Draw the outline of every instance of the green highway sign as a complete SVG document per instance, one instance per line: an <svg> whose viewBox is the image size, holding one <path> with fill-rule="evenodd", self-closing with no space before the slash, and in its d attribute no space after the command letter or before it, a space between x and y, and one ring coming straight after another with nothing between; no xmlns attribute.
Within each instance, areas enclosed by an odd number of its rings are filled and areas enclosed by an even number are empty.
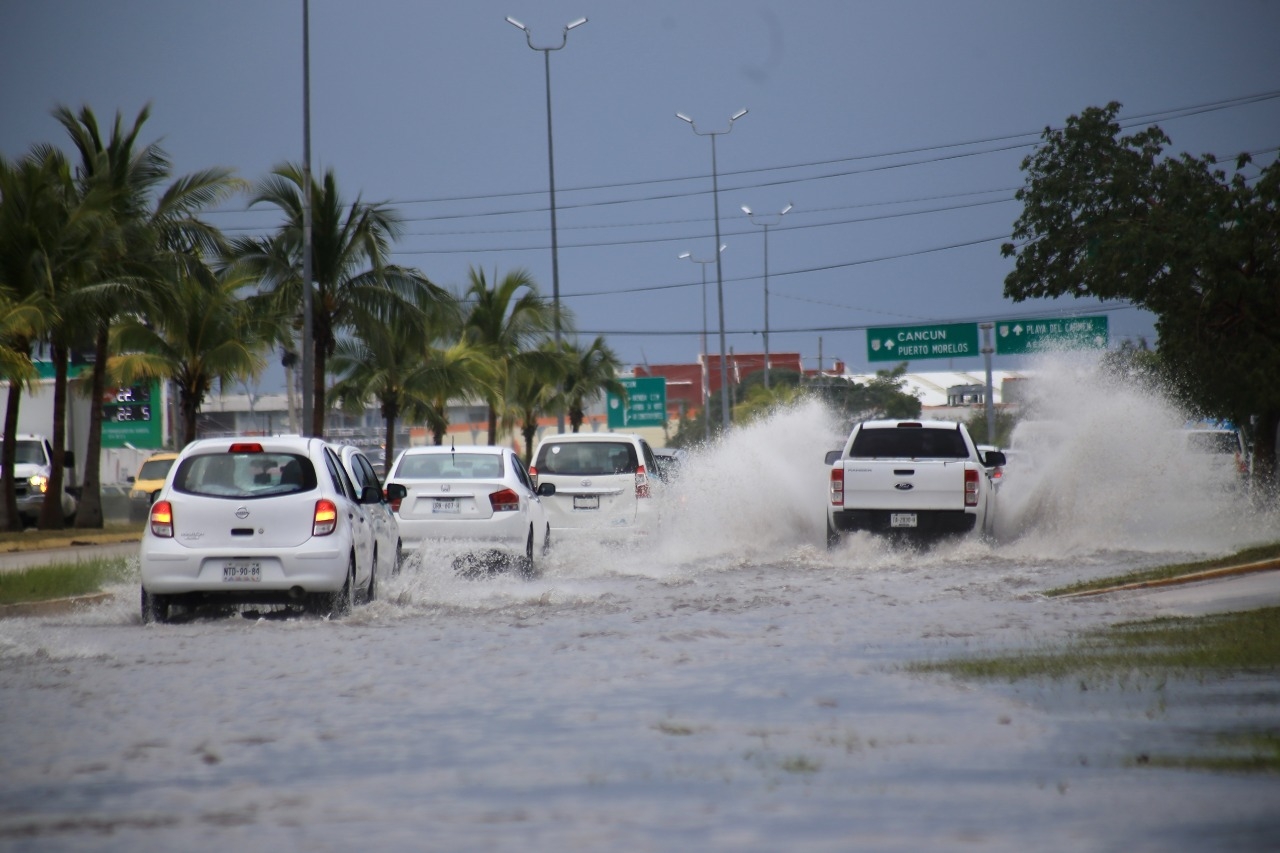
<svg viewBox="0 0 1280 853"><path fill-rule="evenodd" d="M607 393L607 424L610 429L647 427L663 427L667 420L666 393L666 379L662 377L632 377L619 380L628 393L625 403L618 395Z"/></svg>
<svg viewBox="0 0 1280 853"><path fill-rule="evenodd" d="M996 322L995 327L995 343L996 353L1002 355L1048 352L1071 349L1106 349L1108 344L1108 317L1104 315L1051 319L1027 319Z"/></svg>
<svg viewBox="0 0 1280 853"><path fill-rule="evenodd" d="M868 361L893 361L897 362L921 359L975 357L981 354L978 341L978 328L976 323L952 324L900 327L876 327L867 329Z"/></svg>

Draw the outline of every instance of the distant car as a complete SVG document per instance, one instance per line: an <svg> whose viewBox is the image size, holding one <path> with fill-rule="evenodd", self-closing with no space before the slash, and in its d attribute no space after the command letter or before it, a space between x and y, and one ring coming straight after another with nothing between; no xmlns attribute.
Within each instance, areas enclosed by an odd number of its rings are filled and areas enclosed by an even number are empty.
<svg viewBox="0 0 1280 853"><path fill-rule="evenodd" d="M1183 429L1182 434L1186 451L1212 460L1212 474L1218 476L1224 488L1233 489L1247 486L1250 473L1250 459L1246 443L1241 431L1230 425L1220 425L1216 424L1200 425Z"/></svg>
<svg viewBox="0 0 1280 853"><path fill-rule="evenodd" d="M689 456L688 451L678 448L652 448L658 466L659 474L665 481L671 482L678 478L686 463Z"/></svg>
<svg viewBox="0 0 1280 853"><path fill-rule="evenodd" d="M613 433L570 433L552 435L540 441L531 470L539 486L553 484L556 492L546 502L552 532L560 534L622 538L653 533L657 528L660 505L664 497L665 487L654 452L646 440L637 434Z"/></svg>
<svg viewBox="0 0 1280 853"><path fill-rule="evenodd" d="M535 555L548 553L551 543L551 530L544 500L555 493L554 485L538 487L521 460L511 449L497 446L411 447L398 454L387 478L386 491L406 548L417 552L426 542L462 542L464 550L453 567L467 575L492 573L511 567L528 578L535 574Z"/></svg>
<svg viewBox="0 0 1280 853"><path fill-rule="evenodd" d="M317 437L285 436L281 437L238 437L198 440L185 446L151 508L140 548L142 621L166 622L183 609L192 609L207 603L300 605L317 614L344 615L374 588L374 533L367 509L384 498L374 485L358 491L343 467L338 450Z"/></svg>
<svg viewBox="0 0 1280 853"><path fill-rule="evenodd" d="M168 473L179 454L171 451L161 451L151 455L143 462L135 476L129 477L127 481L131 486L129 494L130 518L134 521L144 521L147 517L149 509L164 483Z"/></svg>
<svg viewBox="0 0 1280 853"><path fill-rule="evenodd" d="M1004 466L999 465L995 466L987 466L987 472L994 486L998 488L1003 481L1004 473ZM986 458L986 454L991 451L997 451L1001 450L998 446L987 444L976 445L980 458Z"/></svg>
<svg viewBox="0 0 1280 853"><path fill-rule="evenodd" d="M377 584L386 578L398 573L402 562L402 540L397 519L382 491L381 482L369 457L358 447L348 445L340 447L339 454L346 472L355 486L357 493L363 493L365 488L370 486L378 490L383 499L378 503L365 505L374 533L374 553L375 575L368 598L371 600L376 597Z"/></svg>

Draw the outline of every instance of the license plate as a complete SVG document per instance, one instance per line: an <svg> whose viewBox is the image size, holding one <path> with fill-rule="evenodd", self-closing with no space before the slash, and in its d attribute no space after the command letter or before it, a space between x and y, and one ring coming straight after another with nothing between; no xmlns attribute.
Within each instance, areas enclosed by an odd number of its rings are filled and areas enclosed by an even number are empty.
<svg viewBox="0 0 1280 853"><path fill-rule="evenodd" d="M433 506L432 513L458 514L460 511L458 498L435 498Z"/></svg>
<svg viewBox="0 0 1280 853"><path fill-rule="evenodd" d="M599 495L584 495L574 496L573 503L574 510L598 510L599 506Z"/></svg>
<svg viewBox="0 0 1280 853"><path fill-rule="evenodd" d="M261 567L259 562L253 561L226 561L223 568L223 582L261 582Z"/></svg>
<svg viewBox="0 0 1280 853"><path fill-rule="evenodd" d="M917 513L890 513L890 525L894 528L912 528L917 527Z"/></svg>

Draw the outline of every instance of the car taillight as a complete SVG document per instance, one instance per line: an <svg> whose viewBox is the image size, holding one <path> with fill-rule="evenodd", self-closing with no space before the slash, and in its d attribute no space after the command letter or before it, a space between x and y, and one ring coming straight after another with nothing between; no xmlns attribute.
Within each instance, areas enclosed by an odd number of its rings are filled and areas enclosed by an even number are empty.
<svg viewBox="0 0 1280 853"><path fill-rule="evenodd" d="M233 443L230 447L228 452L233 453L262 453L263 449L261 443Z"/></svg>
<svg viewBox="0 0 1280 853"><path fill-rule="evenodd" d="M978 506L979 478L979 471L975 469L965 469L964 494L965 492L964 502L965 506Z"/></svg>
<svg viewBox="0 0 1280 853"><path fill-rule="evenodd" d="M150 528L153 535L162 538L173 538L173 527L172 504L168 501L157 501L152 505L150 513Z"/></svg>
<svg viewBox="0 0 1280 853"><path fill-rule="evenodd" d="M830 501L832 505L843 506L844 492L844 470L843 466L832 467L830 474Z"/></svg>
<svg viewBox="0 0 1280 853"><path fill-rule="evenodd" d="M338 512L335 503L327 499L316 500L313 519L313 536L324 536L333 533L337 526Z"/></svg>
<svg viewBox="0 0 1280 853"><path fill-rule="evenodd" d="M504 489L490 494L489 497L493 512L518 511L519 507L519 496L513 489Z"/></svg>
<svg viewBox="0 0 1280 853"><path fill-rule="evenodd" d="M529 466L528 471L530 477L537 477L538 473L536 466Z"/></svg>
<svg viewBox="0 0 1280 853"><path fill-rule="evenodd" d="M646 498L650 497L650 490L647 473L643 464L637 466L635 477L636 498Z"/></svg>
<svg viewBox="0 0 1280 853"><path fill-rule="evenodd" d="M391 511L397 513L398 513L403 499L397 498L393 499L388 496L386 491L384 488L384 499L389 501Z"/></svg>

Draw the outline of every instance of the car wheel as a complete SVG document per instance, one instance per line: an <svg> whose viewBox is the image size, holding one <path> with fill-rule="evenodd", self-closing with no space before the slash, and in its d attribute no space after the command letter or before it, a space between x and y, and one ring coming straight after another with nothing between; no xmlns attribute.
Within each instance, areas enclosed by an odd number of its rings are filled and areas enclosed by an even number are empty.
<svg viewBox="0 0 1280 853"><path fill-rule="evenodd" d="M542 551L543 557L551 553L551 537L549 524L547 524Z"/></svg>
<svg viewBox="0 0 1280 853"><path fill-rule="evenodd" d="M535 577L534 549L534 531L531 524L529 530L524 557L518 561L518 566L520 573L524 578L529 579Z"/></svg>
<svg viewBox="0 0 1280 853"><path fill-rule="evenodd" d="M364 599L366 604L375 600L377 593L377 580L378 556L375 548L375 553L369 581L364 594Z"/></svg>
<svg viewBox="0 0 1280 853"><path fill-rule="evenodd" d="M141 615L143 624L164 623L169 621L170 613L170 597L166 595L154 594L150 593L143 587L141 593Z"/></svg>
<svg viewBox="0 0 1280 853"><path fill-rule="evenodd" d="M399 575L404 560L404 556L402 548L402 540L398 539L396 545L394 560L392 568L392 575L395 576Z"/></svg>
<svg viewBox="0 0 1280 853"><path fill-rule="evenodd" d="M841 538L841 534L833 525L829 515L826 518L826 545L828 550L832 550L840 544Z"/></svg>
<svg viewBox="0 0 1280 853"><path fill-rule="evenodd" d="M315 613L322 616L341 617L348 615L353 608L355 593L355 574L356 562L353 554L350 558L345 581L343 586L339 591L316 593L312 599Z"/></svg>

